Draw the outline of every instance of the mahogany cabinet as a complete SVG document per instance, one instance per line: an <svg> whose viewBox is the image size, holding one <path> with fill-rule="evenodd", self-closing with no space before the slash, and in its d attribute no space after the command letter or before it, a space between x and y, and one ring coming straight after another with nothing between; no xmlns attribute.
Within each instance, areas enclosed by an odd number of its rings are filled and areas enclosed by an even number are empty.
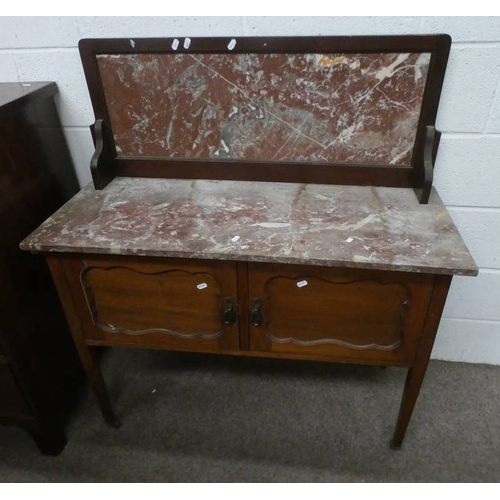
<svg viewBox="0 0 500 500"><path fill-rule="evenodd" d="M440 137L435 121L451 40L447 35L409 36L366 37L89 39L80 41L80 51L96 120L91 128L96 148L90 162L93 184L86 187L20 244L23 249L46 256L80 357L106 421L119 428L96 355L99 346L130 347L394 366L409 369L392 445L400 448L424 377L453 275L476 276L478 269L431 181Z"/></svg>
<svg viewBox="0 0 500 500"><path fill-rule="evenodd" d="M333 360L354 359L360 363L409 366L415 360L433 291L439 279L429 274L388 272L310 266L265 264L187 259L152 259L87 255L63 257L48 255L49 262L55 274L60 272L64 279L59 285L72 299L72 309L78 317L79 329L86 345L134 346L185 351L250 354Z"/></svg>
<svg viewBox="0 0 500 500"><path fill-rule="evenodd" d="M76 394L81 368L49 270L42 256L27 253L19 250L19 242L78 191L78 185L61 127L54 100L57 91L56 84L49 83L0 83L0 423L20 426L30 433L43 453L58 454L65 445L64 423Z"/></svg>

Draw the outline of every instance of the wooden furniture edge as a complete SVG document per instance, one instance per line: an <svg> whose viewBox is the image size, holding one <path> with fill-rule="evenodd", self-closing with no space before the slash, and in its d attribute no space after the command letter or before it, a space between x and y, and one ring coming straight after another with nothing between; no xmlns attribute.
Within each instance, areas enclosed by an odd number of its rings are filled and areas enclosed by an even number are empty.
<svg viewBox="0 0 500 500"><path fill-rule="evenodd" d="M401 405L393 438L391 442L391 447L398 450L401 446L419 394L420 390L427 368L434 343L450 286L452 280L452 276L436 275L433 289L428 308L420 342L413 365L409 368L403 393Z"/></svg>
<svg viewBox="0 0 500 500"><path fill-rule="evenodd" d="M51 255L46 255L47 261L55 283L76 347L91 386L93 390L102 413L106 422L115 428L119 428L121 423L116 416L112 408L108 392L96 354L95 347L87 345L84 338L80 321L78 317L78 313L75 307L67 278L62 257Z"/></svg>

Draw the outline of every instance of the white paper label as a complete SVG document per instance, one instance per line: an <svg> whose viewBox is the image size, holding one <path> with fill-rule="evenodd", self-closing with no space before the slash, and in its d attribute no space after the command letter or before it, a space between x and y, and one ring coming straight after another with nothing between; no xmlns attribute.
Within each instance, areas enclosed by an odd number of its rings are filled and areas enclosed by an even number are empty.
<svg viewBox="0 0 500 500"><path fill-rule="evenodd" d="M235 236L230 240L233 242L237 242L240 238L240 236Z"/></svg>
<svg viewBox="0 0 500 500"><path fill-rule="evenodd" d="M308 283L306 280L302 280L302 281L297 282L296 286L300 288L305 286L309 284Z"/></svg>
<svg viewBox="0 0 500 500"><path fill-rule="evenodd" d="M179 45L179 41L178 39L174 39L171 46L173 50L177 50L177 49Z"/></svg>
<svg viewBox="0 0 500 500"><path fill-rule="evenodd" d="M228 45L228 49L231 50L233 50L236 45L236 40L234 39L232 39Z"/></svg>
<svg viewBox="0 0 500 500"><path fill-rule="evenodd" d="M346 242L350 243L351 241L352 243L353 239L352 237L348 237L350 238L346 239Z"/></svg>
<svg viewBox="0 0 500 500"><path fill-rule="evenodd" d="M191 41L191 39L189 38L185 38L184 43L183 45L184 49L188 49L190 45Z"/></svg>
<svg viewBox="0 0 500 500"><path fill-rule="evenodd" d="M135 44L136 45L133 39L128 40L130 41L130 44L132 48L135 48Z"/></svg>
<svg viewBox="0 0 500 500"><path fill-rule="evenodd" d="M197 285L197 287L200 291L201 290L208 287L209 286L205 283L201 283Z"/></svg>

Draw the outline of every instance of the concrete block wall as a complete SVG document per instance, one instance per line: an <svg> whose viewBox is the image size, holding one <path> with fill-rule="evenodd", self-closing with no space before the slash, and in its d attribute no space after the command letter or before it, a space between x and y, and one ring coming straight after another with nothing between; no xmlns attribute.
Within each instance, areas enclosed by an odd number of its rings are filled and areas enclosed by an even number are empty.
<svg viewBox="0 0 500 500"><path fill-rule="evenodd" d="M443 132L442 141L436 164L435 184L480 268L478 278L455 277L453 282L433 353L433 358L480 363L500 364L500 17L118 17L0 17L0 81L56 81L60 91L57 103L81 186L90 182L89 162L93 149L88 126L94 119L77 48L78 39L96 37L275 36L446 33L452 36L453 43L438 116L437 128Z"/></svg>

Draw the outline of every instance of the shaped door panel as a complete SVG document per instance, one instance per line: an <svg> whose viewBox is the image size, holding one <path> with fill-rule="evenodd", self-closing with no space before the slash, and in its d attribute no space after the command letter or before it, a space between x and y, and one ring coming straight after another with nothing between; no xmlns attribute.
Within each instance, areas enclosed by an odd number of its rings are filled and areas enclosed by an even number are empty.
<svg viewBox="0 0 500 500"><path fill-rule="evenodd" d="M66 264L67 274L78 303L77 309L86 313L81 314L85 339L92 341L103 341L127 345L147 344L153 347L186 350L202 350L233 349L238 347L237 326L237 297L235 263L211 262L193 260L129 258L125 257L87 258L68 260ZM228 306L228 298L235 312L229 325L225 313Z"/></svg>
<svg viewBox="0 0 500 500"><path fill-rule="evenodd" d="M249 273L250 279L250 297L261 301L260 321L254 310L250 330L250 346L255 350L322 356L335 356L366 359L367 358L398 361L409 361L414 354L422 328L433 282L433 276L404 273L395 273L298 266L279 266L251 264Z"/></svg>

